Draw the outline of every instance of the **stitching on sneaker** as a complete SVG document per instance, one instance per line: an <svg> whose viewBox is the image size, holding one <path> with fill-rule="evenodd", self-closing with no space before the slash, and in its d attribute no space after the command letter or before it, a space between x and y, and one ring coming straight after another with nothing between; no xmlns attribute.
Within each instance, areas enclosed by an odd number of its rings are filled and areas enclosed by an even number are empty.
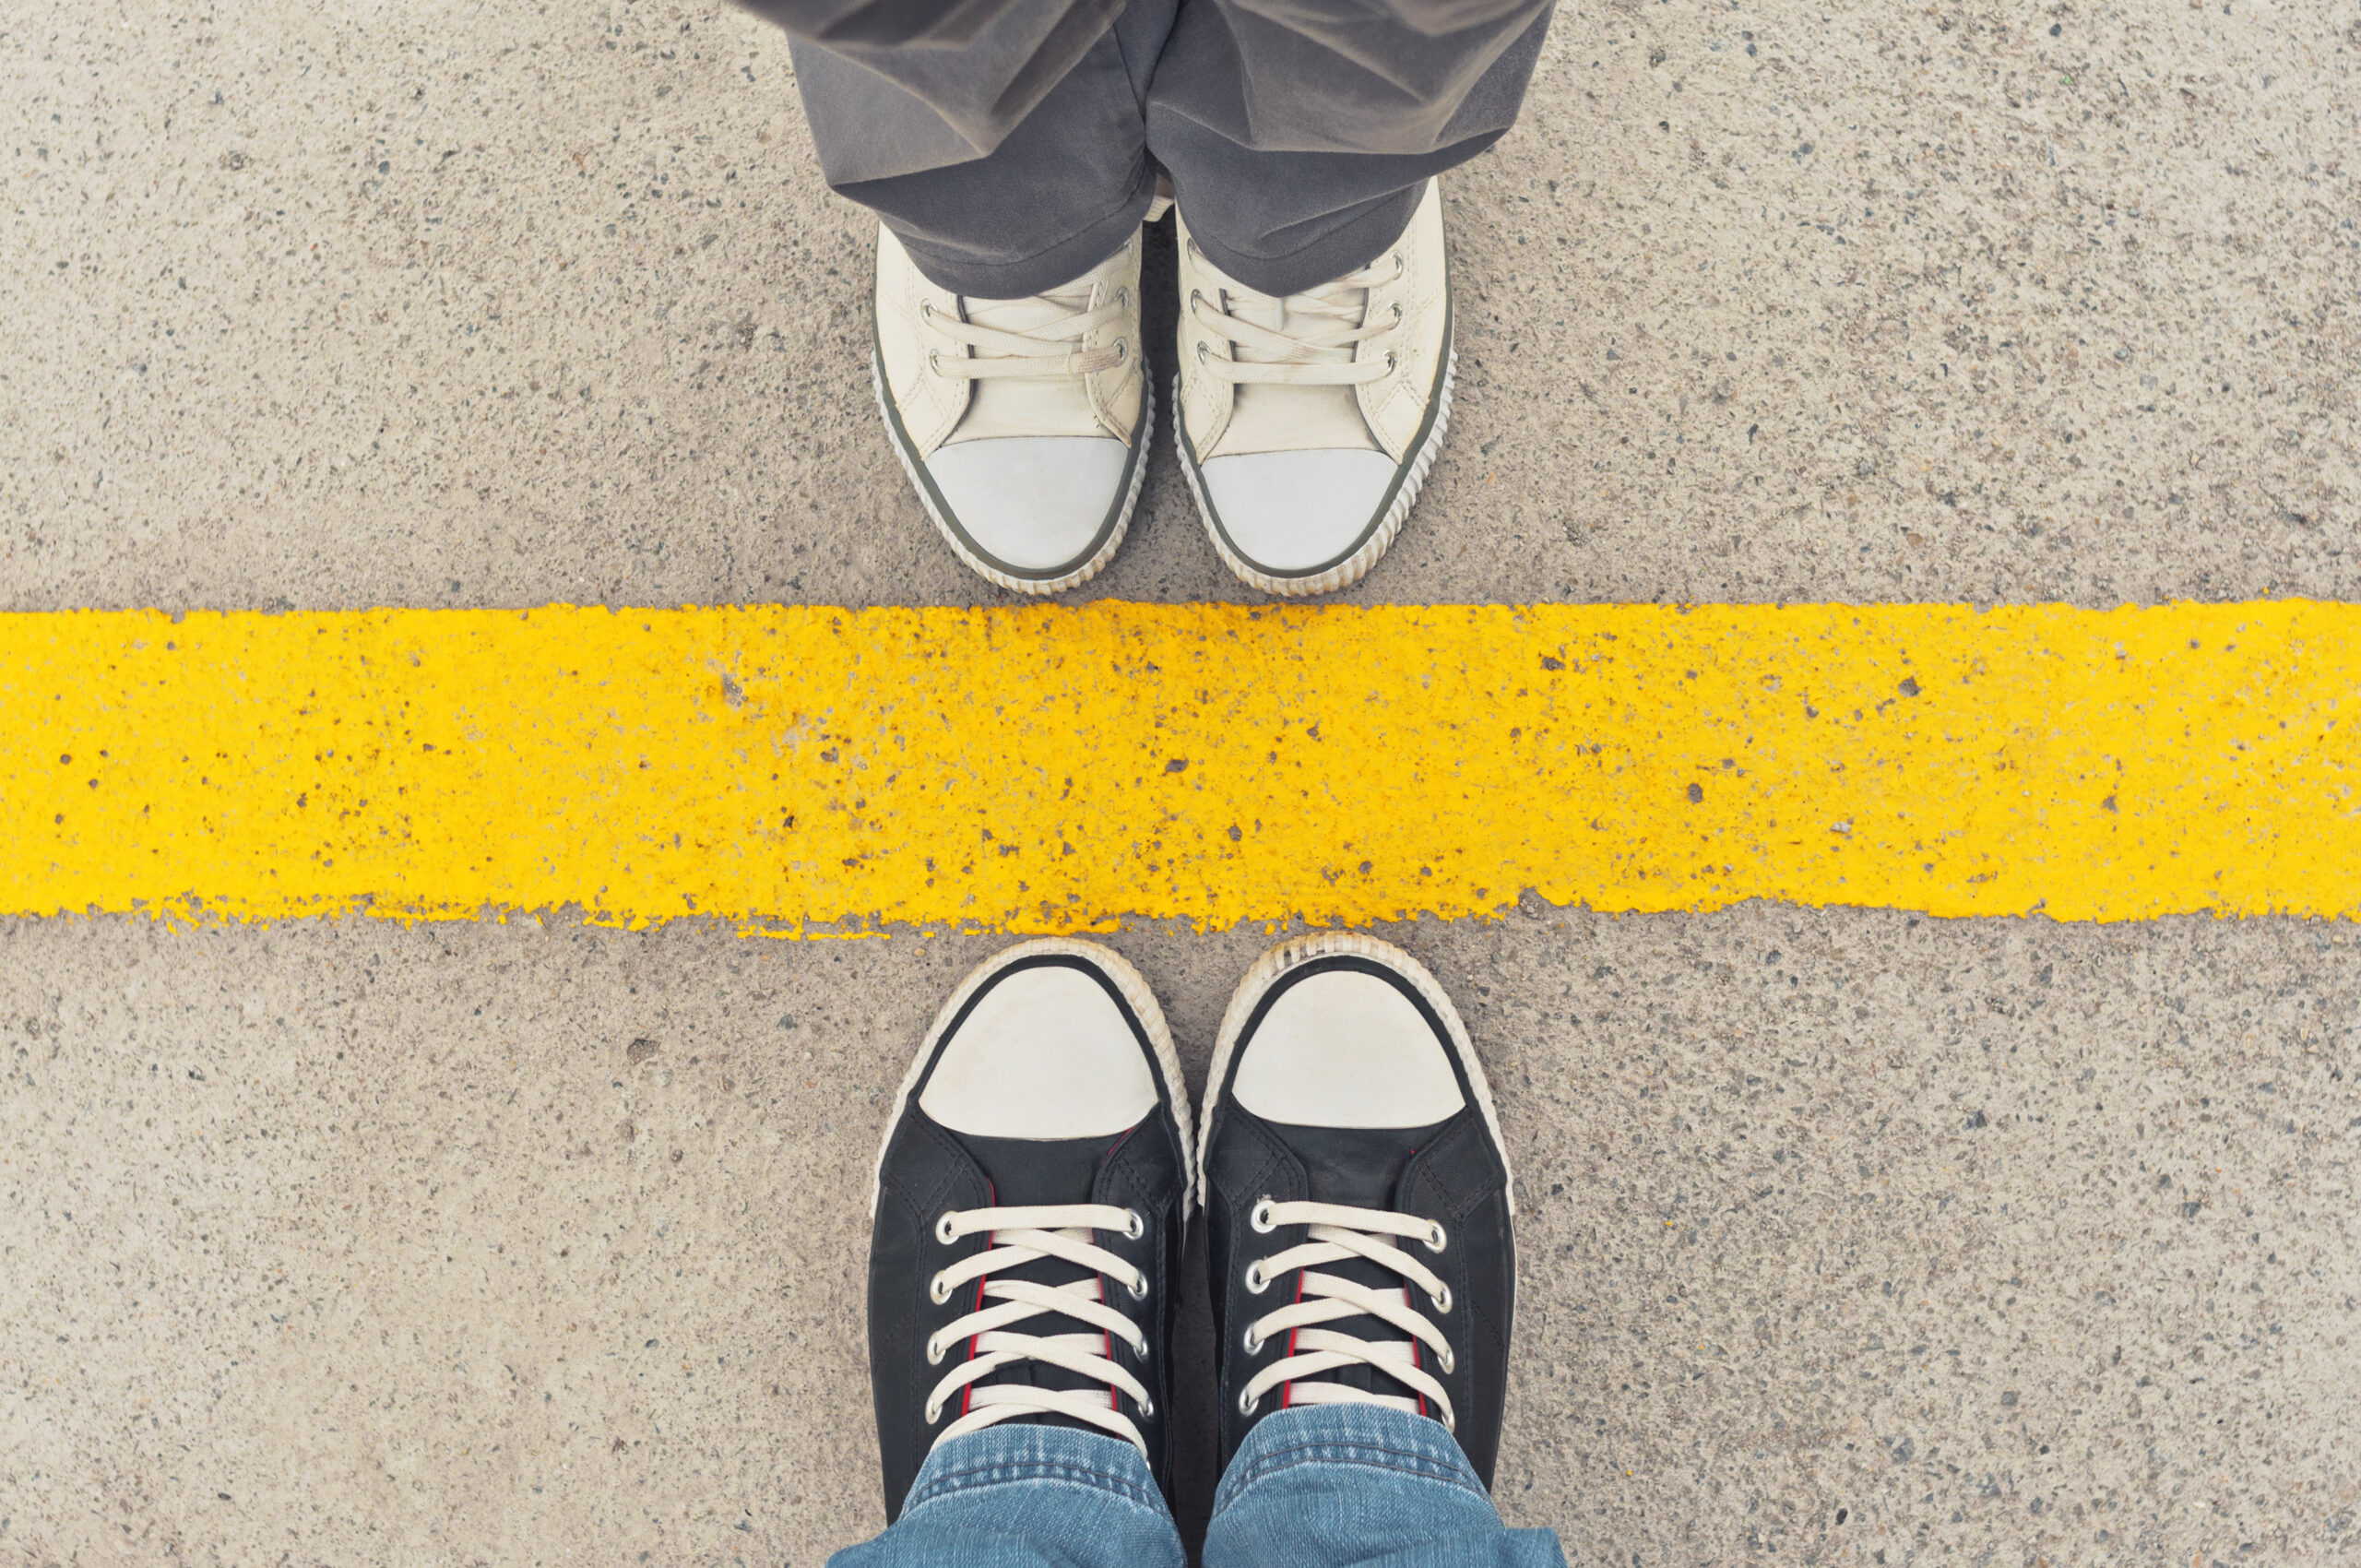
<svg viewBox="0 0 2361 1568"><path fill-rule="evenodd" d="M1141 414L1127 457L1131 476L1128 486L1109 511L1114 520L1110 529L1102 522L1105 539L1080 565L1053 576L1023 576L992 558L961 529L914 451L884 379L882 351L874 340L877 328L873 323L872 388L888 430L889 443L939 534L965 565L996 586L1015 593L1037 596L1062 592L1089 581L1109 563L1124 540L1144 486L1147 445L1152 437L1156 410L1152 382L1143 376Z"/></svg>
<svg viewBox="0 0 2361 1568"><path fill-rule="evenodd" d="M1284 597L1301 597L1340 589L1359 580L1382 558L1404 526L1441 447L1447 426L1455 375L1455 327L1447 322L1444 368L1441 386L1430 406L1432 422L1413 461L1396 478L1394 489L1372 529L1348 555L1301 576L1275 576L1247 559L1232 546L1202 481L1182 408L1181 373L1176 372L1173 390L1176 445L1183 472L1204 525L1223 561L1240 579L1264 591Z"/></svg>

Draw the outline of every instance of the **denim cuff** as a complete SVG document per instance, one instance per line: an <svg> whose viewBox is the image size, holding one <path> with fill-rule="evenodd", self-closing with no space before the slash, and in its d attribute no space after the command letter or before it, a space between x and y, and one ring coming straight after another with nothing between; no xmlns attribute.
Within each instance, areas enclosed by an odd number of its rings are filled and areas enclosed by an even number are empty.
<svg viewBox="0 0 2361 1568"><path fill-rule="evenodd" d="M1043 1482L1071 1485L1103 1493L1162 1516L1169 1514L1149 1466L1132 1443L1098 1433L1026 1421L1006 1421L938 1444L925 1458L904 1503L903 1517L947 1499L996 1487Z"/></svg>
<svg viewBox="0 0 2361 1568"><path fill-rule="evenodd" d="M1221 1479L1212 1510L1216 1517L1254 1488L1295 1469L1309 1466L1360 1467L1463 1489L1489 1506L1489 1494L1449 1431L1436 1420L1384 1407L1356 1402L1300 1406L1275 1412L1252 1428Z"/></svg>

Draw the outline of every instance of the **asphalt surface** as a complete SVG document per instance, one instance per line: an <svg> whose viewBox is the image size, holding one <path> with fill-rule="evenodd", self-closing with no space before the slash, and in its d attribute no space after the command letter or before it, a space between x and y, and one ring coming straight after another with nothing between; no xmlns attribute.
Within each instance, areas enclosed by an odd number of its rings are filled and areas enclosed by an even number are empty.
<svg viewBox="0 0 2361 1568"><path fill-rule="evenodd" d="M0 1562L817 1562L879 1524L860 1318L868 1169L884 1107L934 1006L993 937L777 943L687 923L633 934L549 917L491 924L311 923L193 932L123 919L0 925ZM2293 920L2095 926L1754 905L1716 915L1610 918L1529 904L1502 921L1390 927L1458 996L1498 1087L1521 1189L1520 1362L1497 1491L1513 1522L1556 1524L1578 1562L2323 1562L2361 1559L2360 932ZM1520 130L1446 186L1461 295L1461 380L1451 442L1403 541L1349 600L2070 600L2361 597L2361 23L2349 6L2126 4L1998 10L1610 3L1560 17ZM198 13L38 6L1 21L0 609L1000 601L933 538L875 425L865 365L866 220L819 187L778 39L734 12L645 6L495 12L442 3L365 16L234 0ZM1272 932L1140 928L1110 937L1157 982L1199 1075L1228 988ZM1235 599L1164 449L1130 545L1087 596ZM1212 1483L1200 1456L1180 1477L1183 1515L1201 1518Z"/></svg>

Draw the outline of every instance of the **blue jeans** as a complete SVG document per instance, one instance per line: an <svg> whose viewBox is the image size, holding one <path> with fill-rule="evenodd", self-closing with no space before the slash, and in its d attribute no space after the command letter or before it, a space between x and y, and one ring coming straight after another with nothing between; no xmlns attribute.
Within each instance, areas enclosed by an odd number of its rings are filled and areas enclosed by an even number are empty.
<svg viewBox="0 0 2361 1568"><path fill-rule="evenodd" d="M1278 1411L1253 1428L1218 1485L1204 1552L1204 1568L1564 1568L1565 1560L1552 1530L1507 1528L1452 1437L1434 1420L1379 1407L1336 1403ZM1157 1486L1137 1450L1121 1440L1070 1429L1007 1422L942 1444L926 1458L897 1522L876 1538L835 1554L832 1568L1185 1568L1181 1541Z"/></svg>

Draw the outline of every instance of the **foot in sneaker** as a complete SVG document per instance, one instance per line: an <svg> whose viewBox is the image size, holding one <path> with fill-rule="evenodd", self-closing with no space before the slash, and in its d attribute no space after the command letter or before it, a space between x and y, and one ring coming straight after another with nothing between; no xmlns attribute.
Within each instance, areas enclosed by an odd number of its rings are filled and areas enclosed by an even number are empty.
<svg viewBox="0 0 2361 1568"><path fill-rule="evenodd" d="M1511 1179L1486 1080L1453 1005L1426 969L1406 953L1365 936L1340 934L1287 942L1263 956L1235 992L1221 1028L1204 1107L1199 1177L1207 1217L1220 1384L1220 1463L1226 1468L1251 1430L1276 1409L1323 1403L1373 1403L1436 1419L1452 1431L1476 1472L1489 1485L1500 1439L1515 1279Z"/></svg>
<svg viewBox="0 0 2361 1568"><path fill-rule="evenodd" d="M1139 233L1109 260L1061 288L1014 301L962 296L931 284L891 232L881 228L877 258L872 376L888 434L929 515L962 561L994 584L1019 593L1046 594L1078 586L1097 573L1120 545L1140 493L1154 405L1140 354Z"/></svg>
<svg viewBox="0 0 2361 1568"><path fill-rule="evenodd" d="M884 1134L873 1192L868 1313L872 1373L888 1521L897 1517L919 1468L935 1444L1005 1421L1034 1421L1104 1433L1136 1445L1166 1486L1171 1304L1190 1190L1190 1125L1174 1048L1152 992L1126 961L1095 944L1047 938L1009 948L973 971L939 1013L904 1084Z"/></svg>
<svg viewBox="0 0 2361 1568"><path fill-rule="evenodd" d="M1248 289L1216 267L1188 235L1185 211L1180 220L1181 298L1175 425L1181 463L1216 550L1236 575L1268 593L1293 596L1330 591L1356 582L1382 556L1404 523L1440 446L1447 421L1454 360L1440 196L1431 180L1403 236L1369 265L1304 293L1277 298Z"/></svg>

